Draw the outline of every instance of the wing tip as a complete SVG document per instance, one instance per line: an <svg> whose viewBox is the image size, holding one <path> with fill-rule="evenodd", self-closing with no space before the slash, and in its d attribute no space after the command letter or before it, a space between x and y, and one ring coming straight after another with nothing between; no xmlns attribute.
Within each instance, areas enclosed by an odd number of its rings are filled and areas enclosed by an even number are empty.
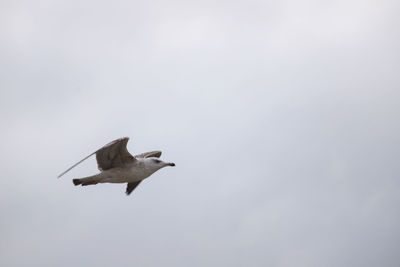
<svg viewBox="0 0 400 267"><path fill-rule="evenodd" d="M57 178L58 179L62 177L67 171L64 171L64 172L58 175Z"/></svg>
<svg viewBox="0 0 400 267"><path fill-rule="evenodd" d="M125 192L125 193L128 197L133 191L134 190L130 191L129 192L128 187Z"/></svg>

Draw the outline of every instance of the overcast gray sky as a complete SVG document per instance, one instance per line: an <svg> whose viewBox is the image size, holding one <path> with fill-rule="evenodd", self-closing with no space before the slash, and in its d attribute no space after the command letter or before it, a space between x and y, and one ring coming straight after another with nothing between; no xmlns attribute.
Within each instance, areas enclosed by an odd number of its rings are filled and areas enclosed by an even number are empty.
<svg viewBox="0 0 400 267"><path fill-rule="evenodd" d="M400 266L400 166L399 162L400 134L399 113L400 59L399 2L387 0L320 1L316 0L243 1L0 1L0 148L1 154L0 205L0 266L318 266L337 267ZM128 148L133 154L158 149L163 151L163 159L177 163L177 167L163 169L144 182L128 198L124 193L126 185L104 184L88 187L74 187L70 179L97 173L95 158L90 159L60 179L55 178L70 165L112 140L124 136L131 137Z"/></svg>

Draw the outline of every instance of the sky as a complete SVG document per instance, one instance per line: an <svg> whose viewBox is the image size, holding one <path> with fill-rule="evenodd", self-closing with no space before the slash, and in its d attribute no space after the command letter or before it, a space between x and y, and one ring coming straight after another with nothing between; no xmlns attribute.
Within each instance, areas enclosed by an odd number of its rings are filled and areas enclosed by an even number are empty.
<svg viewBox="0 0 400 267"><path fill-rule="evenodd" d="M316 0L160 1L16 1L2 0L0 4L0 168L0 266L208 266L347 267L400 266L400 151L400 90L400 59L399 2L388 0L354 0L320 1ZM105 184L74 188L71 179L98 173L95 158L88 160L58 180L57 175L79 160L112 140L129 135L128 149L133 154L154 150L163 150L162 160L177 163L175 168L164 168L140 184L130 196L126 196L124 184Z"/></svg>

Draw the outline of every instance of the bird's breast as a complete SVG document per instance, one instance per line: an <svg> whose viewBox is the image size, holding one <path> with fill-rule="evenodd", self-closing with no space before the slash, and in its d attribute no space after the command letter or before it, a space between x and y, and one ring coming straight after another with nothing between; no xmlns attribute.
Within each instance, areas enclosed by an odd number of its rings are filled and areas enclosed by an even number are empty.
<svg viewBox="0 0 400 267"><path fill-rule="evenodd" d="M130 167L128 170L127 177L130 181L137 181L142 180L150 176L150 175L155 172L153 171L142 164L139 164L131 166Z"/></svg>

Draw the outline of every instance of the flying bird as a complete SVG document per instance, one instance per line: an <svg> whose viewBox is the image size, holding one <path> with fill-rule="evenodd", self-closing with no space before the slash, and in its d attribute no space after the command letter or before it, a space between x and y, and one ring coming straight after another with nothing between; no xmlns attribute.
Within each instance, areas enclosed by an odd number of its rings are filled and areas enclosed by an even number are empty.
<svg viewBox="0 0 400 267"><path fill-rule="evenodd" d="M165 162L159 159L162 153L161 151L152 151L133 156L127 151L127 144L129 140L129 137L124 137L111 142L89 155L69 168L58 176L59 178L76 166L91 156L95 154L100 173L88 177L73 179L74 186L83 185L81 186L94 185L100 183L127 183L126 194L129 195L141 182L141 181L150 176L155 172L160 169L167 166L175 166L175 164L170 162Z"/></svg>

